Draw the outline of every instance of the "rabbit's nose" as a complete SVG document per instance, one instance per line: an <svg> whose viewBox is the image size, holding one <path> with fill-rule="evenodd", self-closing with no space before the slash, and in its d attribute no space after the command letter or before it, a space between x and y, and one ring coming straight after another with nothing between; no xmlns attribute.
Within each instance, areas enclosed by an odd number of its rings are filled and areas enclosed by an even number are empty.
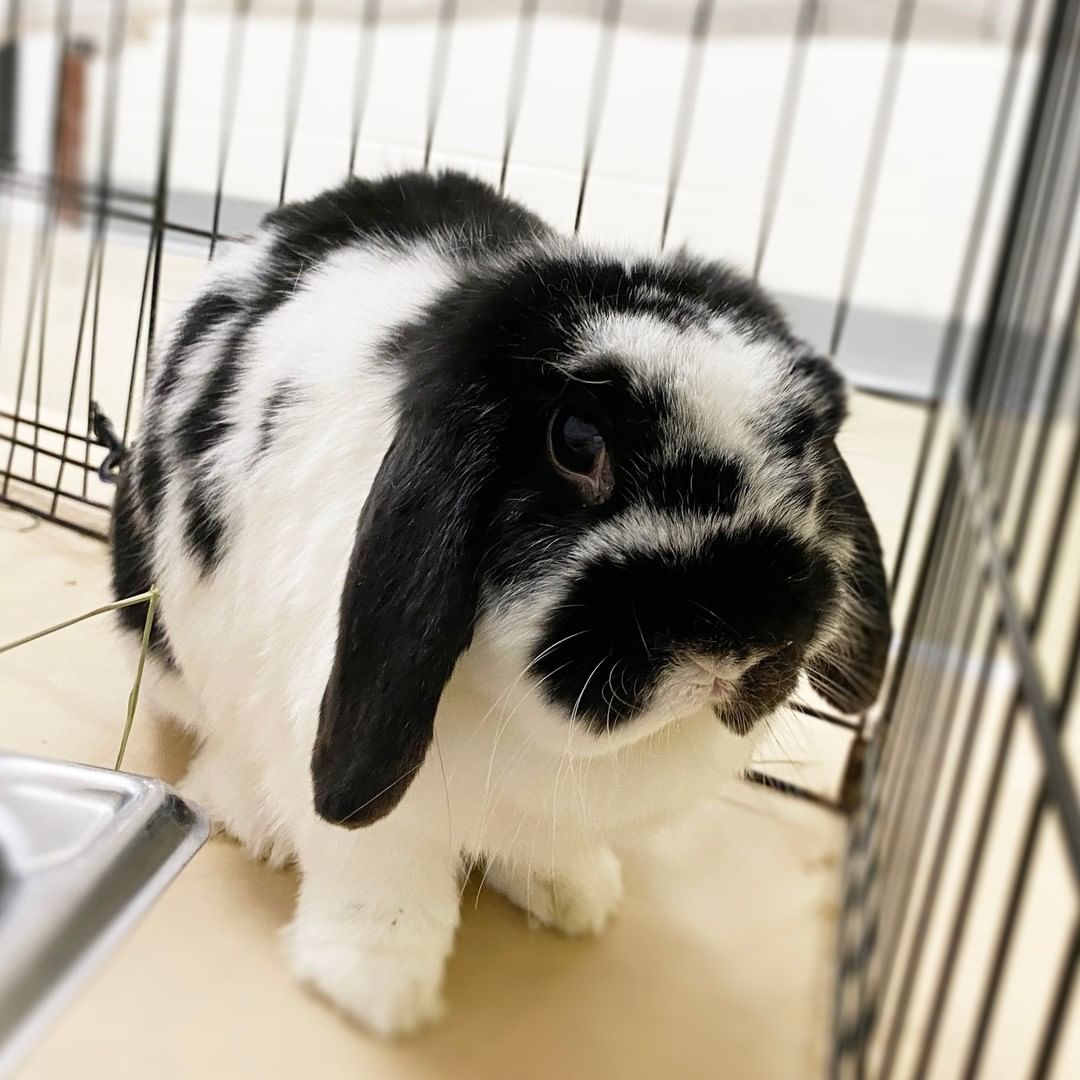
<svg viewBox="0 0 1080 1080"><path fill-rule="evenodd" d="M714 692L721 686L730 689L743 673L760 659L760 655L747 658L735 658L728 656L721 657L695 657L693 661L704 677L712 680Z"/></svg>
<svg viewBox="0 0 1080 1080"><path fill-rule="evenodd" d="M734 681L725 678L715 677L712 683L710 691L710 696L715 700L720 701L729 697L734 691L735 685Z"/></svg>

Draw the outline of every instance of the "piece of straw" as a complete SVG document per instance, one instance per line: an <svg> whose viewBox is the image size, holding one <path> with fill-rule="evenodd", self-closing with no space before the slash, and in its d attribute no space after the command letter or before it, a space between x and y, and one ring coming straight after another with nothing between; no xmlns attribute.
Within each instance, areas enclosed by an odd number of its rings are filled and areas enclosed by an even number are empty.
<svg viewBox="0 0 1080 1080"><path fill-rule="evenodd" d="M135 678L129 695L125 723L114 769L119 771L132 727L139 696L145 661L148 650L156 605L160 593L155 584L150 586L148 593L147 608Z"/></svg>
<svg viewBox="0 0 1080 1080"><path fill-rule="evenodd" d="M149 645L155 611L160 592L156 585L152 585L146 592L109 603L6 644L0 645L0 654L4 653L96 616L144 603L148 604L135 677L128 699L125 723L114 769L120 769L132 727L137 706L145 662Z"/></svg>

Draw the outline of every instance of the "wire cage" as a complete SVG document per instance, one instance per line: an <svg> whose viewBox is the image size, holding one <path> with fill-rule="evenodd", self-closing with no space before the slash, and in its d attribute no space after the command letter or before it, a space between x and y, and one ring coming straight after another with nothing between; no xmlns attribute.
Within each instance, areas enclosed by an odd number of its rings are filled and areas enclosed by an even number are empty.
<svg viewBox="0 0 1080 1080"><path fill-rule="evenodd" d="M1080 741L1076 688L1080 606L1078 479L1080 379L1075 340L1080 283L1080 118L1073 107L1080 70L1080 3L1050 0L431 0L8 0L0 8L0 498L93 535L105 535L112 490L99 474L108 452L94 433L94 401L129 439L161 319L225 239L248 231L267 209L357 174L454 165L484 177L561 227L590 238L653 248L684 245L740 264L781 298L800 333L833 356L856 389L855 419L906 433L890 443L890 478L870 508L887 523L897 639L883 700L869 717L844 717L808 704L801 716L834 749L824 782L761 765L755 779L851 813L839 931L832 1069L836 1076L1073 1076L1080 1060L1080 1007L1074 989L1080 934L1080 822L1074 777Z"/></svg>

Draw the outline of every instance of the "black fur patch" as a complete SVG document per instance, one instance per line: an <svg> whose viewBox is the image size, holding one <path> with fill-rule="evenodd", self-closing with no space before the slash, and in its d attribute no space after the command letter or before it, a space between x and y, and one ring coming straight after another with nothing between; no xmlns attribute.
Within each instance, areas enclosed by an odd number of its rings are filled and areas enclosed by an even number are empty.
<svg viewBox="0 0 1080 1080"><path fill-rule="evenodd" d="M676 288L683 295L693 297L716 315L725 317L752 340L772 339L793 346L794 339L787 321L779 308L757 285L738 271L721 263L696 258L685 253L680 253L666 265Z"/></svg>
<svg viewBox="0 0 1080 1080"><path fill-rule="evenodd" d="M177 441L181 455L188 459L197 459L215 446L228 432L231 426L227 411L231 405L238 379L242 350L252 323L246 321L235 329L222 349L218 363L211 373L201 393L184 417L177 434Z"/></svg>
<svg viewBox="0 0 1080 1080"><path fill-rule="evenodd" d="M813 507L816 494L816 488L813 480L807 475L797 480L786 494L785 499L786 504L793 509L803 512L809 512Z"/></svg>
<svg viewBox="0 0 1080 1080"><path fill-rule="evenodd" d="M459 249L468 248L479 254L491 254L518 244L524 239L552 236L550 227L520 204L499 195L489 184L459 172L448 171L436 174L404 173L376 180L354 178L307 201L292 203L268 214L262 224L273 227L281 238L275 254L292 261L294 267L316 265L334 250L351 245L361 245L374 239L389 243L408 244L447 232L459 242Z"/></svg>
<svg viewBox="0 0 1080 1080"><path fill-rule="evenodd" d="M733 514L737 509L745 484L742 468L734 461L724 458L709 458L685 453L672 463L667 463L657 469L647 482L653 505L673 510L692 510L704 514Z"/></svg>
<svg viewBox="0 0 1080 1080"><path fill-rule="evenodd" d="M602 560L586 568L554 613L536 648L535 668L549 699L577 715L599 731L639 715L646 706L662 670L687 652L726 658L764 649L788 660L781 667L763 669L766 684L790 682L835 593L835 579L826 562L790 535L765 527L736 536L715 538L700 555L671 551ZM758 687L743 703L758 713L766 686Z"/></svg>
<svg viewBox="0 0 1080 1080"><path fill-rule="evenodd" d="M131 478L122 473L116 492L110 533L113 589L115 596L120 599L146 592L154 582L150 543L139 525L132 501ZM177 667L168 644L162 620L159 613L152 624L149 647L153 655L170 667ZM135 633L142 635L147 611L143 605L120 608L118 615L121 625Z"/></svg>
<svg viewBox="0 0 1080 1080"><path fill-rule="evenodd" d="M804 354L793 363L794 372L802 377L814 392L819 408L819 434L824 437L832 437L838 432L847 414L847 403L844 382L839 373L826 358L812 354Z"/></svg>
<svg viewBox="0 0 1080 1080"><path fill-rule="evenodd" d="M205 574L216 566L223 548L225 533L225 521L216 507L216 501L211 490L207 486L194 484L189 488L184 501L184 536L189 549L199 561Z"/></svg>
<svg viewBox="0 0 1080 1080"><path fill-rule="evenodd" d="M355 178L310 200L284 206L268 215L262 225L274 229L275 239L242 306L233 297L211 296L199 300L185 319L180 337L188 349L202 326L238 313L243 315L222 348L217 366L178 427L178 455L193 464L226 438L234 424L228 414L240 375L242 357L251 333L263 319L305 286L310 273L337 249L373 242L408 244L447 230L460 237L460 247L471 245L478 252L489 253L551 233L546 224L519 205L500 196L488 185L456 172L434 176L418 173L372 181ZM213 568L225 544L224 517L211 511L209 494L190 495L194 508L189 513L188 539L199 552L205 572ZM270 444L272 407L261 421L259 454ZM179 345L168 371L178 371Z"/></svg>
<svg viewBox="0 0 1080 1080"><path fill-rule="evenodd" d="M158 397L163 400L168 398L178 383L184 362L194 348L220 324L241 310L241 302L230 293L210 292L199 297L187 308L174 340L163 361L163 369L155 390Z"/></svg>
<svg viewBox="0 0 1080 1080"><path fill-rule="evenodd" d="M753 729L760 714L755 713L748 710L724 708L716 704L713 708L714 715L730 730L737 735L743 737L749 734Z"/></svg>
<svg viewBox="0 0 1080 1080"><path fill-rule="evenodd" d="M281 414L297 399L298 392L295 386L287 381L283 381L276 388L264 405L262 418L260 422L259 441L256 453L256 459L261 458L267 451L272 441L275 429Z"/></svg>
<svg viewBox="0 0 1080 1080"><path fill-rule="evenodd" d="M779 427L775 436L781 451L792 456L799 457L805 452L811 441L822 436L823 425L815 409L807 403L797 403L790 408L787 413L780 418Z"/></svg>
<svg viewBox="0 0 1080 1080"><path fill-rule="evenodd" d="M153 422L147 422L144 426L138 460L138 471L134 481L137 485L140 502L150 522L156 521L161 501L164 495L165 475L161 439Z"/></svg>
<svg viewBox="0 0 1080 1080"><path fill-rule="evenodd" d="M821 500L823 527L835 536L848 538L854 550L854 565L848 576L847 585L852 598L852 608L841 613L844 626L843 637L829 654L816 658L808 667L811 684L836 708L847 713L857 713L869 707L877 697L885 672L891 635L889 594L879 540L862 498L845 463L834 446L829 446L823 465L826 479Z"/></svg>

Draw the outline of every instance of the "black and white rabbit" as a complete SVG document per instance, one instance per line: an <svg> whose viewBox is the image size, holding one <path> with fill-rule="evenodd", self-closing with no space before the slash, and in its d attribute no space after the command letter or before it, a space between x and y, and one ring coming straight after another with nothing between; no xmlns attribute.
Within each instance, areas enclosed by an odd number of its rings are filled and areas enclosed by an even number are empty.
<svg viewBox="0 0 1080 1080"><path fill-rule="evenodd" d="M631 257L565 237L483 183L452 173L357 181L270 214L255 236L216 258L154 359L139 442L124 467L112 524L115 592L124 597L157 583L162 591L147 689L201 739L185 789L255 854L297 863L303 880L287 943L294 972L379 1033L407 1032L439 1014L441 975L455 935L462 870L480 860L492 885L544 923L572 934L600 931L621 896L620 864L612 846L695 805L745 768L764 718L783 704L803 671L829 700L849 712L869 705L879 686L890 633L886 590L877 535L833 439L846 411L843 383L829 363L795 338L771 301L735 271L682 254ZM142 615L129 608L125 628L137 632Z"/></svg>

